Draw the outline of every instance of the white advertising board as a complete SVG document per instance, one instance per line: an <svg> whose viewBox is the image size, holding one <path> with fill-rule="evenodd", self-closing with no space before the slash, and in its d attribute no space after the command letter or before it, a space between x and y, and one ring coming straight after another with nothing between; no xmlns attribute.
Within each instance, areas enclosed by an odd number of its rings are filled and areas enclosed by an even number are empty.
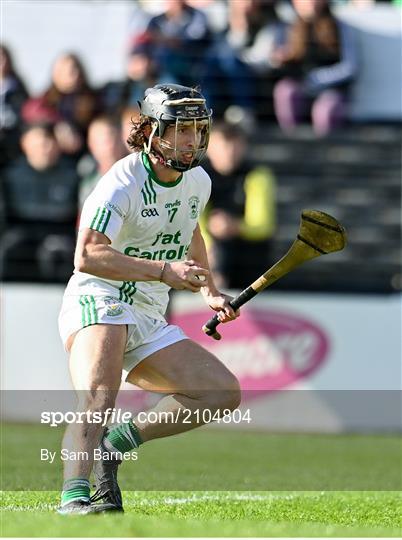
<svg viewBox="0 0 402 540"><path fill-rule="evenodd" d="M172 322L181 326L189 336L216 354L239 378L244 394L244 405L254 410L253 426L273 429L335 431L348 429L359 430L394 430L400 428L400 409L394 405L401 402L401 295L382 296L303 294L270 292L258 296L242 310L242 316L235 322L221 326L223 339L216 342L202 333L201 326L212 314L199 295L176 293L173 299ZM71 390L66 356L58 336L57 321L63 290L57 286L10 285L2 288L1 333L2 352L1 377L3 390ZM14 411L13 418L30 419L30 411Z"/></svg>

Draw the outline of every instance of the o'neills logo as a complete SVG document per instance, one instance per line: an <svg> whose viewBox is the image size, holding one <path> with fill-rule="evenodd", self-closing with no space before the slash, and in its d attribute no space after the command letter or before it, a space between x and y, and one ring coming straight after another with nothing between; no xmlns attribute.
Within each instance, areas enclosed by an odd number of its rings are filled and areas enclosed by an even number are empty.
<svg viewBox="0 0 402 540"><path fill-rule="evenodd" d="M218 357L239 379L243 390L272 391L283 389L302 379L306 378L318 369L325 360L329 349L329 341L323 329L305 318L283 311L264 310L249 308L233 323L222 325L218 328L223 336L222 341L215 341L203 334L201 327L212 313L204 310L176 315L171 322L180 326L189 337L200 343Z"/></svg>

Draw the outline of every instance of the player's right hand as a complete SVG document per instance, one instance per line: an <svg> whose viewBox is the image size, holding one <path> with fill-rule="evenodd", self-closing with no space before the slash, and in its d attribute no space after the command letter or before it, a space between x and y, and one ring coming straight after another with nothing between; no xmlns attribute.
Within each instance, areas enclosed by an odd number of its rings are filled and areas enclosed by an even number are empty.
<svg viewBox="0 0 402 540"><path fill-rule="evenodd" d="M184 261L169 263L167 262L164 269L162 279L163 282L173 288L179 290L187 289L197 293L202 287L206 285L206 281L200 280L198 276L205 276L206 280L209 275L209 271L201 267L193 259L188 261Z"/></svg>

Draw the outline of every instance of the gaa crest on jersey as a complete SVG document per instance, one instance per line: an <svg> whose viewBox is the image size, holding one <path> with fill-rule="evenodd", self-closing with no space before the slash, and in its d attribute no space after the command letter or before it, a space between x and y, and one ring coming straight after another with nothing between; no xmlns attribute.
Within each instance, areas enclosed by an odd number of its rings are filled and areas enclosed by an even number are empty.
<svg viewBox="0 0 402 540"><path fill-rule="evenodd" d="M122 314L123 312L123 307L119 301L112 297L104 297L104 301L106 309L106 315L114 317Z"/></svg>
<svg viewBox="0 0 402 540"><path fill-rule="evenodd" d="M154 217L159 216L159 214L156 208L144 208L141 213L141 216L144 217Z"/></svg>
<svg viewBox="0 0 402 540"><path fill-rule="evenodd" d="M193 220L194 219L198 218L199 214L200 201L199 197L195 196L191 196L193 197L190 197L188 203L189 203L190 211L190 216Z"/></svg>

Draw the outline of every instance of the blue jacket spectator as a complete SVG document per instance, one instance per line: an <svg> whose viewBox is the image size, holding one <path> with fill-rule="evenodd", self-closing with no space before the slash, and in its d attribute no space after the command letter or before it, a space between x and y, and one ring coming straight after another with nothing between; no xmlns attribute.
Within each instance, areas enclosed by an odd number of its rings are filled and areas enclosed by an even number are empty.
<svg viewBox="0 0 402 540"><path fill-rule="evenodd" d="M100 90L100 101L103 112L109 115L113 115L120 116L125 108L138 107L138 101L142 100L146 89L162 82L177 82L171 78L173 77L161 79L159 71L159 67L153 56L153 48L150 34L145 33L136 37L132 47L129 52L126 69L126 77L124 81L109 82Z"/></svg>
<svg viewBox="0 0 402 540"><path fill-rule="evenodd" d="M283 23L279 19L275 9L276 0L263 1L259 0L229 0L228 11L228 24L224 31L218 34L213 45L206 55L204 74L202 81L203 90L217 115L221 116L229 105L234 105L244 109L253 115L260 112L257 107L261 94L268 92L272 95L272 84L271 90L267 90L267 84L262 84L267 75L271 74L270 56Z"/></svg>
<svg viewBox="0 0 402 540"><path fill-rule="evenodd" d="M206 15L202 11L192 8L183 0L165 0L166 6L166 11L160 15L154 17L150 20L147 30L151 35L155 58L161 69L161 77L171 77L181 84L191 86L199 84L199 71L203 62L205 51L210 42L210 31Z"/></svg>

